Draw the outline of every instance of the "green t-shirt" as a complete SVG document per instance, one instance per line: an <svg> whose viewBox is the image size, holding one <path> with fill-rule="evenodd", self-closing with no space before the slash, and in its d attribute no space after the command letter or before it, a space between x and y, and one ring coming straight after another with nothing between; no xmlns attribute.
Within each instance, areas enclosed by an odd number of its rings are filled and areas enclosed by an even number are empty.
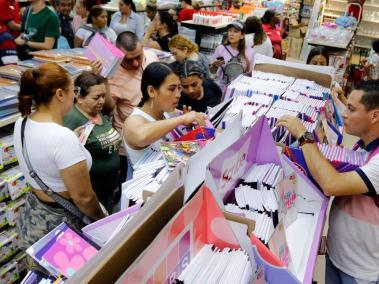
<svg viewBox="0 0 379 284"><path fill-rule="evenodd" d="M120 159L118 154L118 150L121 142L121 137L118 132L114 129L109 121L101 114L103 125L98 125L96 124L86 142L85 147L90 153L93 160L92 167L90 171L91 181L93 188L98 195L105 190L115 189L118 185L118 173L120 169ZM71 112L64 117L63 121L63 125L73 130L83 125L88 122L88 118L86 117L74 106Z"/></svg>
<svg viewBox="0 0 379 284"><path fill-rule="evenodd" d="M59 20L57 15L46 6L42 10L35 14L32 11L31 7L26 11L23 17L22 22L21 31L23 31L25 35L29 35L30 41L37 42L44 42L46 37L56 38L57 39L60 35L60 25ZM56 41L55 47L57 43Z"/></svg>

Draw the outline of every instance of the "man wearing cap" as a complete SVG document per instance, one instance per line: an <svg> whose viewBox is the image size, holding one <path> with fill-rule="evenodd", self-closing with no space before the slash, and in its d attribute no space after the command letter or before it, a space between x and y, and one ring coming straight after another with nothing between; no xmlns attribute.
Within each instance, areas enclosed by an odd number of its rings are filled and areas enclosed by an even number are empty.
<svg viewBox="0 0 379 284"><path fill-rule="evenodd" d="M197 62L193 61L185 61L181 63L176 62L171 65L175 72L180 78L182 90L180 99L178 105L179 110L184 108L182 107L189 107L193 110L197 112L206 112L208 107L213 107L220 103L221 98L222 94L221 90L214 81L204 78L204 72L201 67Z"/></svg>

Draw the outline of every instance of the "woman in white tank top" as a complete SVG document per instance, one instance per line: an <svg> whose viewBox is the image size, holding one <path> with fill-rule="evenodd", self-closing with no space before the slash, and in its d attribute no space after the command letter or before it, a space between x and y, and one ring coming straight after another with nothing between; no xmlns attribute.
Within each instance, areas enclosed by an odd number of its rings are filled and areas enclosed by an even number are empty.
<svg viewBox="0 0 379 284"><path fill-rule="evenodd" d="M201 125L205 125L206 115L188 110L185 114L173 118L165 119L165 113L169 113L174 111L178 104L180 96L180 82L179 78L168 65L160 62L154 62L147 66L142 75L141 88L143 96L138 108L135 108L131 115L127 118L124 124L123 133L127 155L133 166L149 148L160 152L160 140L172 130L180 125L190 125L194 123Z"/></svg>

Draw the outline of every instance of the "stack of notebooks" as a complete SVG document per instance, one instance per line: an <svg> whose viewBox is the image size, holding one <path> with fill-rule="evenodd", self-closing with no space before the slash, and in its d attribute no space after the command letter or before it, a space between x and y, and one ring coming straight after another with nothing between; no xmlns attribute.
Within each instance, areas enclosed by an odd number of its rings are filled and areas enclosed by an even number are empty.
<svg viewBox="0 0 379 284"><path fill-rule="evenodd" d="M35 261L50 273L50 275L56 278L70 278L94 256L98 252L98 248L88 240L73 230L67 224L63 223L46 235L33 245L26 251L28 255L32 257Z"/></svg>
<svg viewBox="0 0 379 284"><path fill-rule="evenodd" d="M239 283L243 284L251 283L253 279L253 269L247 253L241 249L232 249L228 248L220 249L210 244L206 244L178 277L179 283Z"/></svg>
<svg viewBox="0 0 379 284"><path fill-rule="evenodd" d="M247 218L254 220L256 224L254 232L257 237L263 241L266 245L274 232L275 227L283 221L287 227L297 218L295 205L291 207L292 210L288 212L282 205L282 201L286 194L290 196L297 196L294 192L294 188L296 184L292 178L284 178L283 170L280 166L273 164L266 164L260 165L254 164L250 170L237 186L234 191L234 196L226 206L226 210L233 213L242 214ZM293 199L291 205L296 203ZM283 191L287 192L284 195ZM287 215L284 218L283 214Z"/></svg>
<svg viewBox="0 0 379 284"><path fill-rule="evenodd" d="M21 66L15 65L6 65L0 67L0 77L14 81L20 81L22 73L28 69L29 68Z"/></svg>
<svg viewBox="0 0 379 284"><path fill-rule="evenodd" d="M143 203L143 191L147 190L151 192L155 192L166 179L169 175L169 170L163 158L162 152L155 151L154 149L149 149L133 167L133 174L132 179L123 183L122 187L122 191L121 208L127 208L130 200L136 203Z"/></svg>
<svg viewBox="0 0 379 284"><path fill-rule="evenodd" d="M141 204L137 204L125 209L104 218L88 225L81 229L84 235L94 242L99 246L102 247L106 244L124 229L128 223L139 210L141 208Z"/></svg>
<svg viewBox="0 0 379 284"><path fill-rule="evenodd" d="M18 99L19 85L14 84L12 85L11 85L0 87L0 119L18 113Z"/></svg>
<svg viewBox="0 0 379 284"><path fill-rule="evenodd" d="M319 85L312 81L295 78L277 74L254 71L251 77L241 75L228 85L224 98L224 101L232 99L221 120L221 125L226 124L238 113L242 111L243 115L242 120L243 127L248 128L262 115L266 115L269 120L273 135L276 142L283 143L290 146L295 140L285 129L280 129L276 128L277 119L284 115L291 115L299 118L309 131L316 133L317 125L320 125L319 141L323 141L323 136L325 124L321 127L321 121L325 118L332 133L336 134L340 140L341 136L339 132L334 114L338 116L334 108L330 107L331 97L329 89ZM330 134L328 137L329 143L335 143Z"/></svg>
<svg viewBox="0 0 379 284"><path fill-rule="evenodd" d="M48 276L39 271L35 269L31 269L33 270L30 270L22 281L21 284L61 284L65 282L60 278L58 279L53 278L55 277Z"/></svg>
<svg viewBox="0 0 379 284"><path fill-rule="evenodd" d="M60 50L39 50L41 51L36 51L30 52L30 55L32 55L34 59L45 62L61 63L68 62L70 59L70 57L65 53Z"/></svg>
<svg viewBox="0 0 379 284"><path fill-rule="evenodd" d="M345 172L354 171L355 169L364 165L367 159L368 155L365 151L356 151L345 147L333 145L328 144L318 143L318 147L323 155L334 167L337 171L341 172ZM301 149L287 148L285 153L293 162L297 163L310 175L309 171L307 166Z"/></svg>
<svg viewBox="0 0 379 284"><path fill-rule="evenodd" d="M297 206L296 200L297 196L296 189L296 176L292 175L284 177L283 169L279 166L274 164L264 164L262 165L254 164L250 170L237 186L234 191L234 198L225 207L226 211L236 214L255 221L254 236L261 240L287 267L291 264L291 258L286 238L285 230L297 219Z"/></svg>

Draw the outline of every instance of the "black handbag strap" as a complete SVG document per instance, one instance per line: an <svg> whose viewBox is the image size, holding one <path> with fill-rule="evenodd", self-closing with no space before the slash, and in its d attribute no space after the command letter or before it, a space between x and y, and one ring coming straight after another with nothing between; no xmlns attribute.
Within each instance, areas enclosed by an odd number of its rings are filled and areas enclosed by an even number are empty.
<svg viewBox="0 0 379 284"><path fill-rule="evenodd" d="M34 170L32 166L28 156L24 137L25 133L25 128L27 120L27 117L25 117L22 122L21 129L21 145L23 154L26 164L28 168L29 174L35 181L45 194L47 195L57 203L72 214L81 220L85 224L87 225L91 223L91 219L82 212L80 210L75 204L56 193L47 185L46 185Z"/></svg>

